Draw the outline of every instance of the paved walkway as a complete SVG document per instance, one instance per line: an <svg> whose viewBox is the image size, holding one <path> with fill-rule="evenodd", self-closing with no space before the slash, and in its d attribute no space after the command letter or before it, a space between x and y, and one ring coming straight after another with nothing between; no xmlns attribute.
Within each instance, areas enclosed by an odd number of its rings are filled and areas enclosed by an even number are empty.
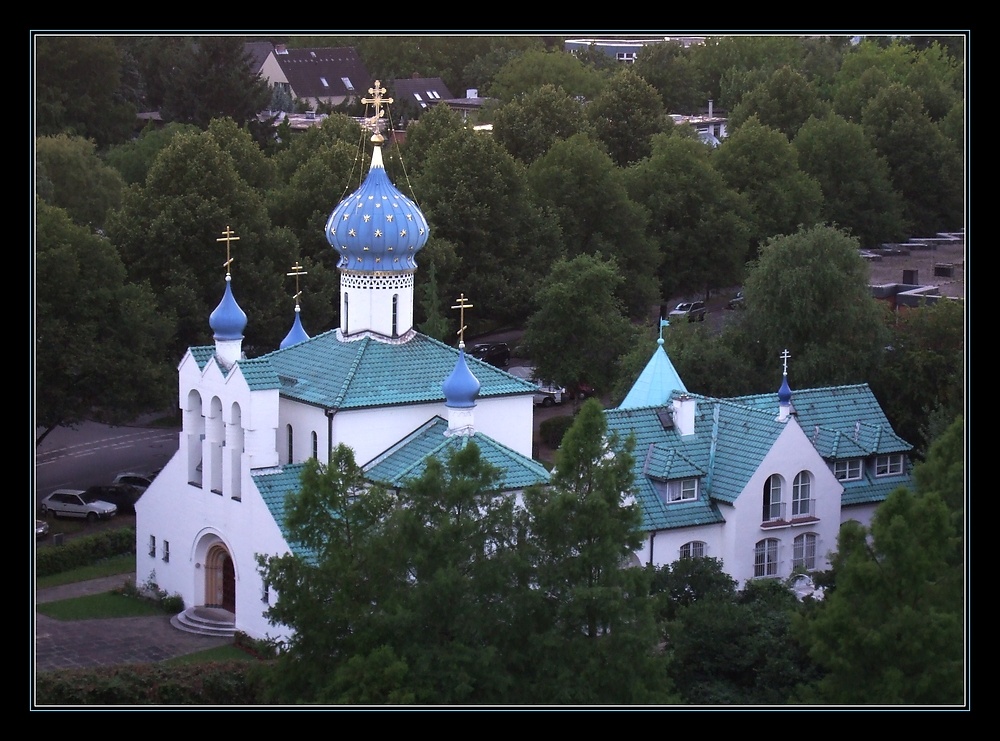
<svg viewBox="0 0 1000 741"><path fill-rule="evenodd" d="M171 625L169 615L73 621L61 621L35 612L35 648L34 665L36 671L103 666L127 663L150 663L233 643L231 638L203 636L180 631ZM36 590L36 604L110 591L122 585L129 576L120 575L55 587Z"/></svg>

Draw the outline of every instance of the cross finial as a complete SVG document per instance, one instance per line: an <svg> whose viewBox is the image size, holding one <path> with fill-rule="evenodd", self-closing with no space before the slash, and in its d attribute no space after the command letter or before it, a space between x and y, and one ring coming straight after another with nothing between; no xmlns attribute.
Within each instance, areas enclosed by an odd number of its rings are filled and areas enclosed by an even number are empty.
<svg viewBox="0 0 1000 741"><path fill-rule="evenodd" d="M790 358L790 354L786 347L781 354L781 357L783 361L783 375L787 375L787 371L788 359Z"/></svg>
<svg viewBox="0 0 1000 741"><path fill-rule="evenodd" d="M373 115L369 120L371 126L373 131L372 141L380 142L384 140L379 130L379 119L385 115L381 105L384 103L390 103L394 102L392 98L382 96L387 92L385 88L381 87L381 80L376 80L373 88L369 88L369 93L374 97L368 98L362 98L362 103L368 104L370 103L374 104Z"/></svg>
<svg viewBox="0 0 1000 741"><path fill-rule="evenodd" d="M472 304L466 302L469 300L465 298L464 293L462 293L457 301L458 303L450 308L460 310L460 328L457 333L459 337L459 346L464 348L464 332L467 327L464 322L464 312L466 308L474 308Z"/></svg>
<svg viewBox="0 0 1000 741"><path fill-rule="evenodd" d="M230 266L233 260L230 253L231 241L237 241L241 238L234 236L234 233L227 224L226 230L222 232L223 237L217 239L217 242L226 242L227 250L227 259L223 266L226 268L226 272L227 278L230 274Z"/></svg>
<svg viewBox="0 0 1000 741"><path fill-rule="evenodd" d="M299 275L307 275L308 273L304 271L303 267L297 261L291 268L292 272L286 273L286 276L295 276L296 292L293 297L296 303L296 308L299 304L298 300L301 295L301 291L299 289Z"/></svg>

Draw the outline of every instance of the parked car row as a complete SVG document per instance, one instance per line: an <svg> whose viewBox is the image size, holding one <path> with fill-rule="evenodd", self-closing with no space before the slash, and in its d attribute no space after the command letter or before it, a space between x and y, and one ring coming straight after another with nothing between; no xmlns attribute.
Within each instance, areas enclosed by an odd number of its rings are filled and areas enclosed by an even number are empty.
<svg viewBox="0 0 1000 741"><path fill-rule="evenodd" d="M551 381L539 380L535 374L535 368L528 366L520 366L509 369L510 374L535 384L537 389L534 395L534 404L547 407L562 403L567 396L566 388Z"/></svg>
<svg viewBox="0 0 1000 741"><path fill-rule="evenodd" d="M84 518L91 522L101 519L109 519L118 515L134 515L136 503L155 477L156 473L146 474L127 472L116 475L112 484L94 485L84 489L58 489L43 499L38 510L42 517L69 517ZM41 520L36 522L36 538L45 537L48 531L48 524Z"/></svg>

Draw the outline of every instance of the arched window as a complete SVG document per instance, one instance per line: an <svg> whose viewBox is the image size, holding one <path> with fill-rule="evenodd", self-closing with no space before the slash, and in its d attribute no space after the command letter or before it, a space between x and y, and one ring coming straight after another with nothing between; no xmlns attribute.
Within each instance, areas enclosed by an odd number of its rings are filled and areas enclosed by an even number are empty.
<svg viewBox="0 0 1000 741"><path fill-rule="evenodd" d="M289 464L293 463L293 429L291 424L288 424L286 428L287 434L287 463Z"/></svg>
<svg viewBox="0 0 1000 741"><path fill-rule="evenodd" d="M391 330L391 337L398 337L398 308L399 298L398 294L394 294L392 298Z"/></svg>
<svg viewBox="0 0 1000 741"><path fill-rule="evenodd" d="M811 496L811 474L805 470L795 476L793 483L792 494L792 517L804 517L813 514L813 510Z"/></svg>
<svg viewBox="0 0 1000 741"><path fill-rule="evenodd" d="M778 576L778 549L779 541L776 539L765 539L755 543L754 560L754 577L757 578Z"/></svg>
<svg viewBox="0 0 1000 741"><path fill-rule="evenodd" d="M348 293L344 291L343 302L343 306L342 329L346 335L349 331Z"/></svg>
<svg viewBox="0 0 1000 741"><path fill-rule="evenodd" d="M681 546L680 551L680 558L690 558L703 557L705 556L706 544L701 541L691 541Z"/></svg>
<svg viewBox="0 0 1000 741"><path fill-rule="evenodd" d="M764 486L763 495L762 520L765 522L780 520L784 519L784 512L781 500L782 492L782 484L781 477L776 474L769 477Z"/></svg>
<svg viewBox="0 0 1000 741"><path fill-rule="evenodd" d="M816 569L816 558L817 536L815 533L803 533L795 538L793 542L793 569L799 568L809 571Z"/></svg>

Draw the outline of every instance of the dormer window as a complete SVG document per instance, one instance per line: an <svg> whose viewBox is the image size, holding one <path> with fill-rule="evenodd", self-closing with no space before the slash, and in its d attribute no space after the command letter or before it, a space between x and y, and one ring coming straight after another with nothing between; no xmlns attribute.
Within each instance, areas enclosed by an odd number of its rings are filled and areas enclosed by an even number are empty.
<svg viewBox="0 0 1000 741"><path fill-rule="evenodd" d="M698 495L698 478L689 478L662 482L656 482L655 486L663 502L667 504L684 501L692 501L697 499Z"/></svg>
<svg viewBox="0 0 1000 741"><path fill-rule="evenodd" d="M862 476L862 463L861 459L851 459L835 461L834 466L834 474L838 480L843 481L859 480Z"/></svg>
<svg viewBox="0 0 1000 741"><path fill-rule="evenodd" d="M325 77L320 77L320 81L324 88L329 88L329 84L326 79Z"/></svg>
<svg viewBox="0 0 1000 741"><path fill-rule="evenodd" d="M890 455L876 456L876 477L895 475L899 475L903 473L903 458L902 454L894 454Z"/></svg>

